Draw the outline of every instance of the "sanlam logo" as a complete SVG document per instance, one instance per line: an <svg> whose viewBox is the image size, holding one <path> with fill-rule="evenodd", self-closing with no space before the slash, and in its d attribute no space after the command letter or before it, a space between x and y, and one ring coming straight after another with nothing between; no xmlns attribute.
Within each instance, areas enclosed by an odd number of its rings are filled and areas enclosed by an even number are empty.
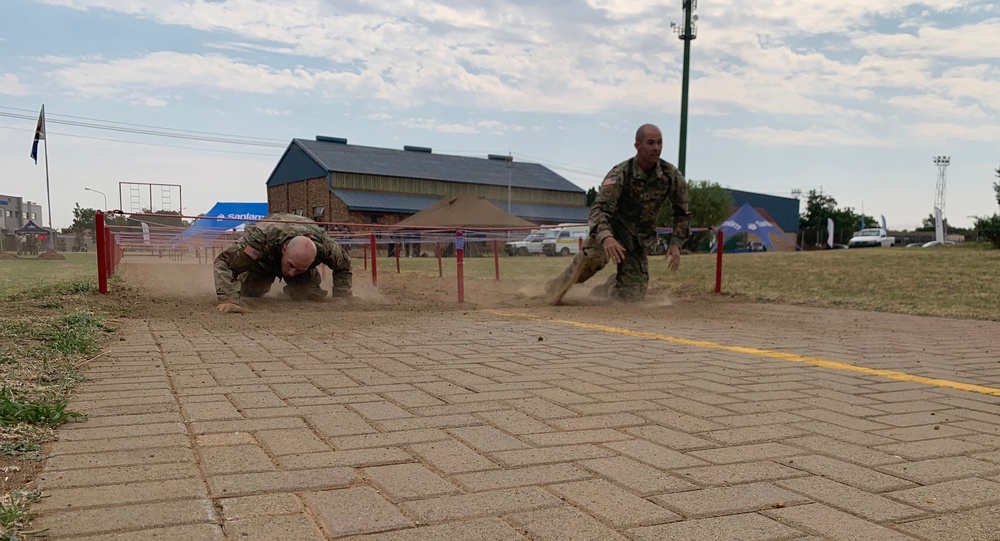
<svg viewBox="0 0 1000 541"><path fill-rule="evenodd" d="M221 214L217 215L216 221L231 220L235 220L254 221L262 219L264 215L249 213L236 214L234 213L227 214Z"/></svg>

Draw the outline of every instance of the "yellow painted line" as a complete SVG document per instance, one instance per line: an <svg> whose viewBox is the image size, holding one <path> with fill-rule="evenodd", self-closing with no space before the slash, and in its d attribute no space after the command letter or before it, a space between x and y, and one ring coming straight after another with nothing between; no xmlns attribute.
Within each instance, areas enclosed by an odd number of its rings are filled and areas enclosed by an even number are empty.
<svg viewBox="0 0 1000 541"><path fill-rule="evenodd" d="M1000 389L942 379L919 376L897 371L877 369L814 357L756 348L720 344L712 342L679 338L651 332L633 330L605 325L550 318L545 318L523 313L495 310L488 310L496 315L556 323L582 328L635 337L664 341L694 347L727 351L811 365L829 369L883 377L896 380L925 384L933 386L977 393L1000 397Z"/></svg>

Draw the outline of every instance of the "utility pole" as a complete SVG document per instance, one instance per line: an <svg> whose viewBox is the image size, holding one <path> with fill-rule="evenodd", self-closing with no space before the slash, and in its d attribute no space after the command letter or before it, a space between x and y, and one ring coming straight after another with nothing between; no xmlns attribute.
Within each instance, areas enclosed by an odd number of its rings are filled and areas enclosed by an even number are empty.
<svg viewBox="0 0 1000 541"><path fill-rule="evenodd" d="M696 38L697 28L693 23L699 19L693 12L697 7L697 0L682 0L685 21L681 27L672 22L671 27L680 39L684 41L682 88L679 145L679 153L677 166L682 175L686 176L686 150L688 107L688 99L690 68L690 53L691 41Z"/></svg>

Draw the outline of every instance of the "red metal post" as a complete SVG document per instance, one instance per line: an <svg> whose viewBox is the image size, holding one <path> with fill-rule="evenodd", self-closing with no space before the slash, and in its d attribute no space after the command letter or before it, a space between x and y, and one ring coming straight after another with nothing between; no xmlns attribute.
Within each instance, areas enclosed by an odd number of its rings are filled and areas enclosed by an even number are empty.
<svg viewBox="0 0 1000 541"><path fill-rule="evenodd" d="M462 232L460 230L456 232L456 254L458 303L464 303L464 240Z"/></svg>
<svg viewBox="0 0 1000 541"><path fill-rule="evenodd" d="M717 234L716 249L717 254L716 271L716 276L715 293L721 293L722 277L723 246L723 240L724 232L720 229Z"/></svg>
<svg viewBox="0 0 1000 541"><path fill-rule="evenodd" d="M493 241L493 247L495 267L495 272L496 280L499 281L500 279L500 273L498 245L498 242L495 238Z"/></svg>
<svg viewBox="0 0 1000 541"><path fill-rule="evenodd" d="M400 243L396 242L398 243L394 243L394 250L397 270L397 274L401 273L400 268Z"/></svg>
<svg viewBox="0 0 1000 541"><path fill-rule="evenodd" d="M372 232L370 236L371 258L372 286L377 288L377 269L376 246L376 236Z"/></svg>
<svg viewBox="0 0 1000 541"><path fill-rule="evenodd" d="M109 227L105 226L104 230L105 242L105 252L107 275L110 276L114 275L114 269L112 255L113 248L111 231Z"/></svg>
<svg viewBox="0 0 1000 541"><path fill-rule="evenodd" d="M582 237L578 237L578 250L581 251L582 251L583 238Z"/></svg>
<svg viewBox="0 0 1000 541"><path fill-rule="evenodd" d="M99 292L102 294L108 294L107 277L107 262L105 253L107 249L106 242L106 238L104 235L105 224L103 212L97 211L95 215L96 235L96 242L98 270Z"/></svg>
<svg viewBox="0 0 1000 541"><path fill-rule="evenodd" d="M439 272L439 277L443 277L442 253L440 240L436 244L436 253L438 262Z"/></svg>

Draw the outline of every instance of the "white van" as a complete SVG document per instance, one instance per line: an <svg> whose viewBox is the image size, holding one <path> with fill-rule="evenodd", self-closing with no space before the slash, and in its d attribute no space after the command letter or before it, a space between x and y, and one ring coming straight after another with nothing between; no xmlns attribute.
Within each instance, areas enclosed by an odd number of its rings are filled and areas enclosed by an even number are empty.
<svg viewBox="0 0 1000 541"><path fill-rule="evenodd" d="M551 256L557 255L564 256L574 255L578 252L582 239L585 239L589 234L590 229L588 225L572 224L560 224L554 228L545 230L545 236L542 242L542 253Z"/></svg>

